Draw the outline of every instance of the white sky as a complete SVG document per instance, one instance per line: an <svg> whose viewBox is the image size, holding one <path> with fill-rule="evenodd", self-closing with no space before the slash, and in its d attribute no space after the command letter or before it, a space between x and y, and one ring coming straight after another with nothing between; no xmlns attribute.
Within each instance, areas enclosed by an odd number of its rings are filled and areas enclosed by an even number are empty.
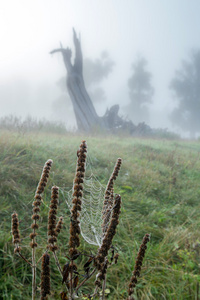
<svg viewBox="0 0 200 300"><path fill-rule="evenodd" d="M60 40L65 48L69 46L73 48L72 35L72 27L81 33L83 57L97 58L103 50L107 50L116 64L112 73L104 83L104 88L108 100L105 107L99 108L99 113L105 112L107 106L117 103L123 105L129 102L127 81L131 74L131 65L135 60L139 52L148 60L148 69L153 75L152 85L155 87L154 106L151 110L151 126L169 126L166 114L171 109L173 101L171 93L168 88L170 81L173 77L176 69L180 68L182 59L187 59L191 50L200 48L200 0L194 0L51 0L1 0L0 9L0 116L10 114L24 115L31 114L50 118L52 113L52 102L60 96L60 91L56 83L66 72L60 54L48 55L51 50L58 47Z"/></svg>

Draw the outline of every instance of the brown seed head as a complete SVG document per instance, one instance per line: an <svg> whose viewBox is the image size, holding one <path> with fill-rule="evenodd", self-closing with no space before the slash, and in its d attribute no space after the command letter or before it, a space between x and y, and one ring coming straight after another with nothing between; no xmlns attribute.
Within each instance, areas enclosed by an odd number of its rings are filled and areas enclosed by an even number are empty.
<svg viewBox="0 0 200 300"><path fill-rule="evenodd" d="M17 246L14 250L14 253L18 253L21 252L21 247Z"/></svg>
<svg viewBox="0 0 200 300"><path fill-rule="evenodd" d="M36 232L34 233L34 232L29 235L30 239L32 239L36 237L37 233Z"/></svg>
<svg viewBox="0 0 200 300"><path fill-rule="evenodd" d="M34 248L38 246L39 245L35 242L31 242L30 245L31 248Z"/></svg>
<svg viewBox="0 0 200 300"><path fill-rule="evenodd" d="M60 232L62 228L63 224L63 217L60 217L58 222L56 226L55 233L56 231L56 235L58 235Z"/></svg>
<svg viewBox="0 0 200 300"><path fill-rule="evenodd" d="M39 227L39 225L35 223L34 222L31 226L32 229L38 229Z"/></svg>
<svg viewBox="0 0 200 300"><path fill-rule="evenodd" d="M58 250L58 246L56 245L49 245L49 249L53 252Z"/></svg>
<svg viewBox="0 0 200 300"><path fill-rule="evenodd" d="M37 214L33 214L32 216L32 220L39 220L40 218L41 217Z"/></svg>

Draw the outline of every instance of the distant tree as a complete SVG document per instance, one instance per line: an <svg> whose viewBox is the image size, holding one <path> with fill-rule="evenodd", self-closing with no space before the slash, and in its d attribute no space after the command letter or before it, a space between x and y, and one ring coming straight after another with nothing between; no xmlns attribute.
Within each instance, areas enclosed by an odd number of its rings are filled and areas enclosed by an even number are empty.
<svg viewBox="0 0 200 300"><path fill-rule="evenodd" d="M100 58L93 60L89 58L85 58L84 61L84 72L83 70L85 80L85 84L88 86L92 84L93 83L98 83L102 81L105 77L107 77L112 70L114 65L114 63L110 57L107 51L103 51L100 55Z"/></svg>
<svg viewBox="0 0 200 300"><path fill-rule="evenodd" d="M151 80L152 76L151 73L146 70L147 62L143 57L139 56L136 61L132 66L133 74L130 79L129 77L128 83L129 91L129 95L131 102L127 105L125 109L129 117L134 123L143 122L143 121L147 122L148 120L148 114L149 116L147 104L151 103L153 94L154 94L154 90L152 86L151 85Z"/></svg>
<svg viewBox="0 0 200 300"><path fill-rule="evenodd" d="M170 85L170 89L173 90L175 96L178 101L178 105L171 114L170 117L172 122L182 129L190 132L190 136L192 139L195 135L195 133L200 131L200 50L196 51L193 51L190 57L190 61L182 61L182 68L176 72L175 78L171 81Z"/></svg>
<svg viewBox="0 0 200 300"><path fill-rule="evenodd" d="M83 73L86 87L93 101L96 102L102 101L106 99L105 93L100 84L103 80L103 79L107 78L110 73L112 72L114 64L107 51L103 51L100 56L100 58L93 60L89 58L84 59L84 66Z"/></svg>

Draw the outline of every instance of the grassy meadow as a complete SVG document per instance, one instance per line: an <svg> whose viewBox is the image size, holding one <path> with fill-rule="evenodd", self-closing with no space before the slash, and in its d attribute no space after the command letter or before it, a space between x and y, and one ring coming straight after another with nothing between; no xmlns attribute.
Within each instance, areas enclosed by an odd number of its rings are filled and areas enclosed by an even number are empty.
<svg viewBox="0 0 200 300"><path fill-rule="evenodd" d="M141 273L136 289L135 299L167 299L172 300L200 299L200 176L200 141L194 141L136 138L120 136L96 137L53 133L24 133L1 130L0 135L0 299L31 299L31 267L13 252L11 229L11 215L14 211L18 212L20 223L20 231L22 238L22 252L29 260L31 256L30 241L29 235L30 231L33 198L44 164L50 157L53 161L53 165L47 187L46 187L41 208L40 233L38 237L38 255L44 253L46 237L48 207L50 200L51 185L56 185L60 187L60 202L58 214L64 216L64 227L58 239L60 261L64 265L67 260L66 256L68 248L70 213L65 201L66 194L72 187L76 166L77 150L82 139L87 140L89 158L91 162L91 168L100 183L105 186L113 169L117 158L121 157L123 161L120 173L116 181L115 192L122 196L122 205L120 221L114 240L114 245L120 256L117 264L112 266L108 271L107 285L108 289L107 299L127 299L127 288L138 250L143 237L147 233L151 234ZM51 262L51 279L52 295L48 299L60 299L60 293L63 289L62 282L52 257ZM82 238L80 251L87 251L95 254L97 247L87 244ZM93 277L83 289L84 294L89 293L94 281ZM83 265L85 258L82 256L77 259L77 264ZM37 281L40 281L38 273Z"/></svg>

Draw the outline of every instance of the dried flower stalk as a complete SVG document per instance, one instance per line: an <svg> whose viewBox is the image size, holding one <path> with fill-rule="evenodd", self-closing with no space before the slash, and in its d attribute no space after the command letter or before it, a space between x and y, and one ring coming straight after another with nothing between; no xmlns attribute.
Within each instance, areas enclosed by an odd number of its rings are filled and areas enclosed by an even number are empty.
<svg viewBox="0 0 200 300"><path fill-rule="evenodd" d="M118 158L116 164L108 182L105 193L104 200L103 208L102 213L102 217L103 221L102 228L103 235L104 235L108 228L109 223L111 216L111 211L113 206L113 202L114 196L113 198L114 186L114 182L116 179L119 173L121 166L122 162L122 158Z"/></svg>
<svg viewBox="0 0 200 300"><path fill-rule="evenodd" d="M59 219L58 223L56 224L57 213L58 203L59 189L57 186L53 186L51 192L51 202L49 211L48 222L48 247L53 253L56 264L61 275L63 278L63 276L60 264L56 254L56 249L57 251L58 247L55 243L57 242L57 237L62 227L63 222L63 218L61 216Z"/></svg>
<svg viewBox="0 0 200 300"><path fill-rule="evenodd" d="M113 206L112 217L110 223L110 224L103 239L101 247L98 250L98 252L94 263L98 270L99 270L99 274L97 275L97 279L95 283L98 287L100 285L100 281L105 278L104 267L106 258L108 254L108 252L112 244L113 237L114 237L116 233L116 229L119 222L119 217L121 205L121 196L119 195L115 195L114 203Z"/></svg>
<svg viewBox="0 0 200 300"><path fill-rule="evenodd" d="M59 248L55 244L57 241L56 222L57 215L58 201L59 189L57 186L53 186L51 192L51 202L49 211L48 222L48 237L49 235L48 241L49 245L48 246L49 248L52 252L57 250Z"/></svg>
<svg viewBox="0 0 200 300"><path fill-rule="evenodd" d="M86 159L87 148L86 141L82 141L82 142L78 151L77 152L77 164L76 173L74 181L73 192L73 199L72 201L73 205L71 211L70 235L69 244L70 249L69 250L70 257L72 260L77 256L78 252L77 247L79 247L80 242L79 237L80 232L79 217L81 209L81 205L82 201L81 200L83 193L83 185L85 173L85 169Z"/></svg>
<svg viewBox="0 0 200 300"><path fill-rule="evenodd" d="M45 164L42 173L37 189L35 195L33 205L33 213L32 218L33 222L31 226L33 230L33 231L30 235L31 241L30 245L32 249L32 300L35 300L36 288L36 264L35 253L35 249L37 246L36 238L37 234L36 230L40 227L37 223L37 222L40 218L39 214L42 197L42 194L47 183L49 176L50 170L53 162L50 158Z"/></svg>
<svg viewBox="0 0 200 300"><path fill-rule="evenodd" d="M12 215L12 228L13 244L15 245L14 252L15 253L19 255L22 259L32 267L32 265L21 253L20 241L21 241L20 237L19 224L18 215L15 211Z"/></svg>
<svg viewBox="0 0 200 300"><path fill-rule="evenodd" d="M41 279L41 300L47 300L47 295L50 295L50 266L49 268L50 260L50 255L48 253L44 253L42 257L42 262Z"/></svg>
<svg viewBox="0 0 200 300"><path fill-rule="evenodd" d="M147 243L148 243L150 239L150 235L148 234L146 234L143 239L142 243L138 252L137 258L135 264L134 270L132 274L132 276L130 280L128 291L128 296L127 300L134 300L134 297L132 296L137 283L137 279L140 275L141 267L142 267L143 259L145 255L145 252L147 248Z"/></svg>

